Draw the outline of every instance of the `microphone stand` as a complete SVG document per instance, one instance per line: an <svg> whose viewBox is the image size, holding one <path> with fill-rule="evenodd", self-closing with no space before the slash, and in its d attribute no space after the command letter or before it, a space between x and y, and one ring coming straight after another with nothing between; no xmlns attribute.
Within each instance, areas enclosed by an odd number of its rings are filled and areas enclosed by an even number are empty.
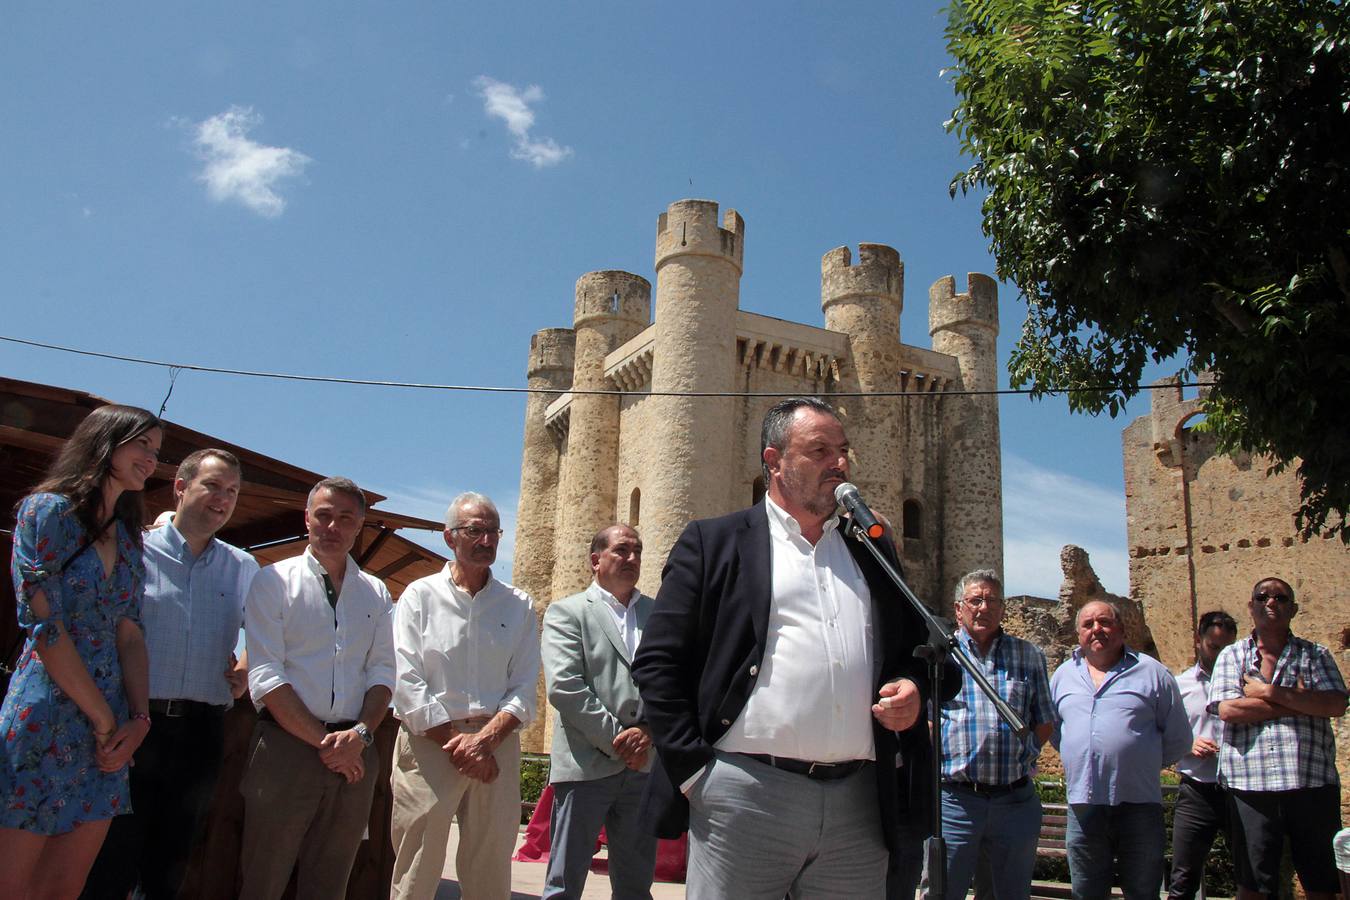
<svg viewBox="0 0 1350 900"><path fill-rule="evenodd" d="M999 716L1020 740L1025 740L1030 729L1002 698L988 680L983 671L970 657L944 622L938 619L913 593L897 570L868 536L862 526L850 517L848 532L867 548L886 574L926 624L928 641L915 648L914 655L926 661L930 684L930 725L932 745L932 817L933 833L927 844L926 864L928 873L929 897L942 900L946 893L946 847L942 833L941 788L942 747L940 709L944 668L948 658L954 659L972 678L978 688L993 704Z"/></svg>

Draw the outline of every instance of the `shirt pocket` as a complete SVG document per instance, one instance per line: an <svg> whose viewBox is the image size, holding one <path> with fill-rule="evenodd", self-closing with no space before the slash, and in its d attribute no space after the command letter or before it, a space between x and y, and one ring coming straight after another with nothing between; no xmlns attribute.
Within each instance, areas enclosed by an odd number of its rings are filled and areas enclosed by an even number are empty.
<svg viewBox="0 0 1350 900"><path fill-rule="evenodd" d="M1026 705L1027 698L1030 692L1030 687L1026 678L1009 677L1004 683L1005 701L1021 717L1025 719Z"/></svg>

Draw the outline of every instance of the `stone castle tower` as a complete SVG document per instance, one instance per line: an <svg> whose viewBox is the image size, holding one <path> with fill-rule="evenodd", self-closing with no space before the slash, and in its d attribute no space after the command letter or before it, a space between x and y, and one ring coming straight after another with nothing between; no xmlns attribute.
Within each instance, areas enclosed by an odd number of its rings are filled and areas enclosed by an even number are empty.
<svg viewBox="0 0 1350 900"><path fill-rule="evenodd" d="M953 277L941 278L928 292L932 351L900 342L905 272L898 251L878 243L836 248L822 258L821 297L825 328L748 313L738 307L747 226L739 214L706 200L680 200L657 218L655 316L652 321L652 284L638 275L616 271L587 272L576 283L573 327L540 330L531 340L527 383L545 392L528 395L513 581L534 596L540 615L549 602L583 589L591 579L587 550L594 531L615 520L638 527L646 548L641 590L655 595L665 557L688 521L744 508L764 494L758 433L764 412L782 396L819 395L837 406L855 452L853 479L868 502L895 525L907 579L919 597L948 611L954 582L972 568L1002 568L1001 469L997 397L957 393L996 387L997 291L992 278L972 273L967 292L958 294ZM691 396L712 393L764 393L778 396ZM624 391L622 396L583 393L597 390ZM871 396L881 392L913 392L908 396Z"/></svg>

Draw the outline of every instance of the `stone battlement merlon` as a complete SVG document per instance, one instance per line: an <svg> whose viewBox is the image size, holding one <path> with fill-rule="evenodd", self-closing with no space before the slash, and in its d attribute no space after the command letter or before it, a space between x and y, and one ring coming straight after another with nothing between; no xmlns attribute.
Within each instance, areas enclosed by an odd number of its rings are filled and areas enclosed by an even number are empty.
<svg viewBox="0 0 1350 900"><path fill-rule="evenodd" d="M718 203L714 201L687 199L671 203L666 212L659 214L656 239L655 268L658 272L667 261L683 256L702 256L723 259L733 264L738 272L743 271L743 257L745 234L745 220L733 209L728 209L718 223Z"/></svg>
<svg viewBox="0 0 1350 900"><path fill-rule="evenodd" d="M947 275L934 282L929 291L929 311L930 335L942 329L951 329L967 325L983 326L997 334L999 329L997 295L997 282L989 276L981 273L968 273L968 290L964 293L956 293L954 276Z"/></svg>
<svg viewBox="0 0 1350 900"><path fill-rule="evenodd" d="M531 336L527 372L527 377L532 378L552 372L562 374L561 383L570 384L574 362L575 334L571 328L545 328Z"/></svg>
<svg viewBox="0 0 1350 900"><path fill-rule="evenodd" d="M574 328L598 319L621 320L646 326L651 320L651 284L647 279L635 274L618 270L602 270L585 273L577 280L575 288Z"/></svg>
<svg viewBox="0 0 1350 900"><path fill-rule="evenodd" d="M857 297L884 297L891 300L899 307L903 304L903 263L898 251L888 245L861 242L858 246L858 263L852 264L852 252L848 246L837 247L823 255L821 266L821 287L822 307Z"/></svg>

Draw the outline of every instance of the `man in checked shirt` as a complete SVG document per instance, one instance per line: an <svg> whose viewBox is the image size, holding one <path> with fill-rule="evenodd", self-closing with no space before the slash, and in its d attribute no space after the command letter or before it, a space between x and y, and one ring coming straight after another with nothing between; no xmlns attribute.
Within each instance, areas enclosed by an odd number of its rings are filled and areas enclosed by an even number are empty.
<svg viewBox="0 0 1350 900"><path fill-rule="evenodd" d="M1346 685L1328 649L1293 635L1289 624L1299 610L1292 587L1282 579L1269 577L1254 585L1249 607L1254 626L1251 635L1226 648L1216 661L1209 708L1225 722L1219 753L1219 779L1232 795L1236 817L1239 899L1279 895L1279 873L1284 837L1289 836L1294 867L1310 900L1333 897L1340 891L1331 843L1341 824L1334 740L1330 720L1344 715L1347 705Z"/></svg>
<svg viewBox="0 0 1350 900"><path fill-rule="evenodd" d="M942 750L942 810L947 863L946 900L965 898L982 855L986 858L995 900L1011 900L1028 897L1041 821L1041 807L1031 775L1040 747L1053 731L1053 711L1044 653L1033 644L1003 632L1001 625L1005 611L1001 581L991 569L971 571L957 583L954 611L960 625L957 639L1001 696L1033 731L1027 740L1016 737L969 675L963 672L960 694L941 706Z"/></svg>

